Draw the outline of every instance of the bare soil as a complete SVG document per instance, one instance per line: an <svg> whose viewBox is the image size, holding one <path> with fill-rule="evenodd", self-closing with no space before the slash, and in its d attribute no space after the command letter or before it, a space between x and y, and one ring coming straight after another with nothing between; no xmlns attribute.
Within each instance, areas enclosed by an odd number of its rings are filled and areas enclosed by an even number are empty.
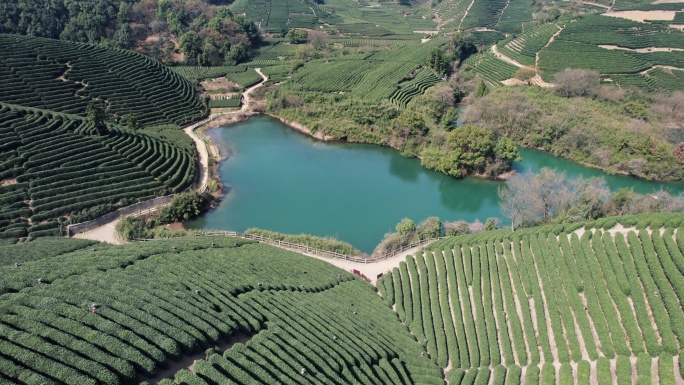
<svg viewBox="0 0 684 385"><path fill-rule="evenodd" d="M8 179L4 179L0 180L0 187L5 186L17 184L17 182L15 178L6 178Z"/></svg>
<svg viewBox="0 0 684 385"><path fill-rule="evenodd" d="M645 20L663 20L668 21L674 19L676 11L669 11L656 10L652 11L625 11L607 12L602 15L612 17L618 17L627 19L639 22L645 22Z"/></svg>
<svg viewBox="0 0 684 385"><path fill-rule="evenodd" d="M684 51L684 49L680 48L664 47L650 47L635 49L626 48L615 45L597 45L601 48L612 50L622 50L636 52L640 53L661 52Z"/></svg>
<svg viewBox="0 0 684 385"><path fill-rule="evenodd" d="M236 83L231 81L224 77L221 77L203 81L199 84L207 91L218 90L239 90L242 88Z"/></svg>

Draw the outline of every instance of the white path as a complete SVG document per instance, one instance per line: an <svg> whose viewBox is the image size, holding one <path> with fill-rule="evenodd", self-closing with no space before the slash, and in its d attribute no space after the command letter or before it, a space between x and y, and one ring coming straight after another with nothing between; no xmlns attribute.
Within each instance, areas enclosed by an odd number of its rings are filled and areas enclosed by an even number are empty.
<svg viewBox="0 0 684 385"><path fill-rule="evenodd" d="M216 117L221 115L213 115L208 118L187 127L183 130L193 141L197 150L200 164L198 181L193 185L193 189L199 192L205 192L209 177L208 162L209 155L207 145L195 132L197 128L203 125L208 124ZM114 244L121 244L125 243L116 235L115 227L120 219L116 220L89 231L77 234L74 238L87 239ZM252 92L263 85L269 79L263 73L259 67L254 70L264 79L259 83L247 89L243 95L245 101L241 109L230 113L247 112L251 112L250 105Z"/></svg>

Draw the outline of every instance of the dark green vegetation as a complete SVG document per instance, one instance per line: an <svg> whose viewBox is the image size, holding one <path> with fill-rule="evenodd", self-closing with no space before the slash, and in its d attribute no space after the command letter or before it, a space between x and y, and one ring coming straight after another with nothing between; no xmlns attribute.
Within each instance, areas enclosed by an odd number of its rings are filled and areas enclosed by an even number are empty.
<svg viewBox="0 0 684 385"><path fill-rule="evenodd" d="M175 195L169 204L160 208L154 212L143 216L128 216L120 220L116 225L115 229L118 236L125 240L129 241L143 239L178 237L187 234L183 230L170 231L162 225L187 221L199 215L201 211L206 211L212 198L208 193L202 194L195 191L190 191Z"/></svg>
<svg viewBox="0 0 684 385"><path fill-rule="evenodd" d="M323 29L347 35L376 36L401 35L411 35L414 30L432 30L436 26L434 22L422 17L424 13L419 7L409 7L410 1L397 2L391 1L374 2L361 6L353 0L338 0L328 1L306 0L236 0L230 8L238 14L245 13L248 19L255 21L264 32L285 34L291 28Z"/></svg>
<svg viewBox="0 0 684 385"><path fill-rule="evenodd" d="M186 189L195 179L196 155L192 142L178 129L178 125L200 118L205 112L191 85L156 61L135 53L40 38L32 38L13 35L0 35L0 136L2 140L0 146L0 237L11 238L59 234L60 224L76 223L97 217L127 204Z"/></svg>
<svg viewBox="0 0 684 385"><path fill-rule="evenodd" d="M133 113L144 126L152 126L187 123L202 116L202 104L196 99L193 88L179 76L175 75L158 62L136 53L40 38L33 38L14 35L0 35L2 83L0 83L0 102L71 114L85 115L88 104L95 101L105 106L107 114L116 118Z"/></svg>
<svg viewBox="0 0 684 385"><path fill-rule="evenodd" d="M584 224L563 225L532 228L519 231L497 230L442 240L428 247L424 253L411 257L379 281L378 286L388 305L395 305L398 316L417 338L425 343L430 359L442 368L452 367L446 375L452 384L487 383L491 375L496 383L519 384L539 384L572 383L574 374L578 384L586 384L592 370L601 384L611 382L611 360L616 359L618 383L632 383L632 363L628 358L635 357L637 383L650 383L656 374L651 371L652 360L657 358L658 383L673 383L682 373L675 374L673 356L680 356L684 333L684 314L681 303L684 293L684 217L680 214L654 214L602 219ZM611 231L618 223L637 230L626 233ZM524 379L521 375L521 368L527 372ZM552 365L560 363L559 371Z"/></svg>
<svg viewBox="0 0 684 385"><path fill-rule="evenodd" d="M97 245L24 263L20 268L0 266L0 382L27 384L71 384L75 385L137 383L152 378L157 371L190 354L206 351L207 358L194 364L194 374L178 365L174 380L162 380L164 384L296 384L311 383L344 384L443 384L442 373L432 361L421 356L422 348L368 284L326 263L272 247L224 237L197 237L177 240L147 242L121 247ZM222 352L212 348L237 339L244 341ZM30 242L17 247L31 249L35 245Z"/></svg>
<svg viewBox="0 0 684 385"><path fill-rule="evenodd" d="M0 32L45 37L126 49L133 49L165 63L182 61L188 64L210 65L233 64L245 59L251 46L260 39L255 25L241 16L236 16L225 6L212 5L215 1L154 0L121 1L117 0L51 0L41 1L9 0L0 4Z"/></svg>

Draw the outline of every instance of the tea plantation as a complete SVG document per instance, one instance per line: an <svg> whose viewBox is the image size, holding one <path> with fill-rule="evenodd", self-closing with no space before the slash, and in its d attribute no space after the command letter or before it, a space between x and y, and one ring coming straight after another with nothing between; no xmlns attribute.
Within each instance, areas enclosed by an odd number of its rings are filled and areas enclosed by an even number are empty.
<svg viewBox="0 0 684 385"><path fill-rule="evenodd" d="M611 383L626 384L681 384L684 367L680 359L684 340L684 226L684 218L681 214L657 215L602 219L593 223L525 229L520 231L501 230L447 239L431 245L424 253L408 258L378 283L382 295L418 339L425 342L431 359L442 368L451 368L445 375L450 384L516 384L588 384L592 380L599 384Z"/></svg>
<svg viewBox="0 0 684 385"><path fill-rule="evenodd" d="M18 268L11 264L11 256L0 253L0 306L0 384L136 384L146 380L159 380L154 374L164 367L175 368L175 380L164 380L164 384L443 384L442 374L438 366L423 354L423 348L383 303L370 285L327 263L268 246L225 237L195 237L168 241L156 241L123 246L77 244L70 250L71 240L61 240L63 252L24 262ZM248 342L236 344L223 352L211 350L189 370L175 363L179 359L238 338ZM40 243L27 242L12 247L14 252L45 246Z"/></svg>
<svg viewBox="0 0 684 385"><path fill-rule="evenodd" d="M159 63L139 54L53 40L0 34L0 170L0 239L60 234L60 222L87 220L131 203L184 190L194 181L197 155L189 139L182 136L177 126L204 115L204 107L199 101L191 84ZM85 114L90 102L102 102L110 119L103 134ZM138 130L114 124L119 118L134 115L139 123Z"/></svg>

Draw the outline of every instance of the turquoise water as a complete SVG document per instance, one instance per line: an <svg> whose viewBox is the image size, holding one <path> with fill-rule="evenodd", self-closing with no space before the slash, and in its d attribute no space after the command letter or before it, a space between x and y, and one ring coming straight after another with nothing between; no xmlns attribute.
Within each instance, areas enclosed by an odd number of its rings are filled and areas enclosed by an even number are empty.
<svg viewBox="0 0 684 385"><path fill-rule="evenodd" d="M406 216L418 222L433 215L447 221L480 219L483 223L488 217L501 217L496 190L502 183L472 178L456 179L423 168L418 160L403 157L395 150L372 145L319 142L289 128L274 119L258 116L240 124L208 131L215 143L230 156L220 165L219 171L223 182L227 187L226 195L219 206L202 217L186 224L190 228L244 231L251 226L286 233L307 233L322 236L331 236L351 243L362 251L371 252L386 232L393 230L395 224ZM522 149L523 161L515 165L516 171L535 170L545 166L558 168L573 176L581 174L586 177L603 174L612 188L632 186L639 192L648 192L660 188L661 184L620 176L612 176L538 151ZM666 185L673 192L684 192L684 183Z"/></svg>

